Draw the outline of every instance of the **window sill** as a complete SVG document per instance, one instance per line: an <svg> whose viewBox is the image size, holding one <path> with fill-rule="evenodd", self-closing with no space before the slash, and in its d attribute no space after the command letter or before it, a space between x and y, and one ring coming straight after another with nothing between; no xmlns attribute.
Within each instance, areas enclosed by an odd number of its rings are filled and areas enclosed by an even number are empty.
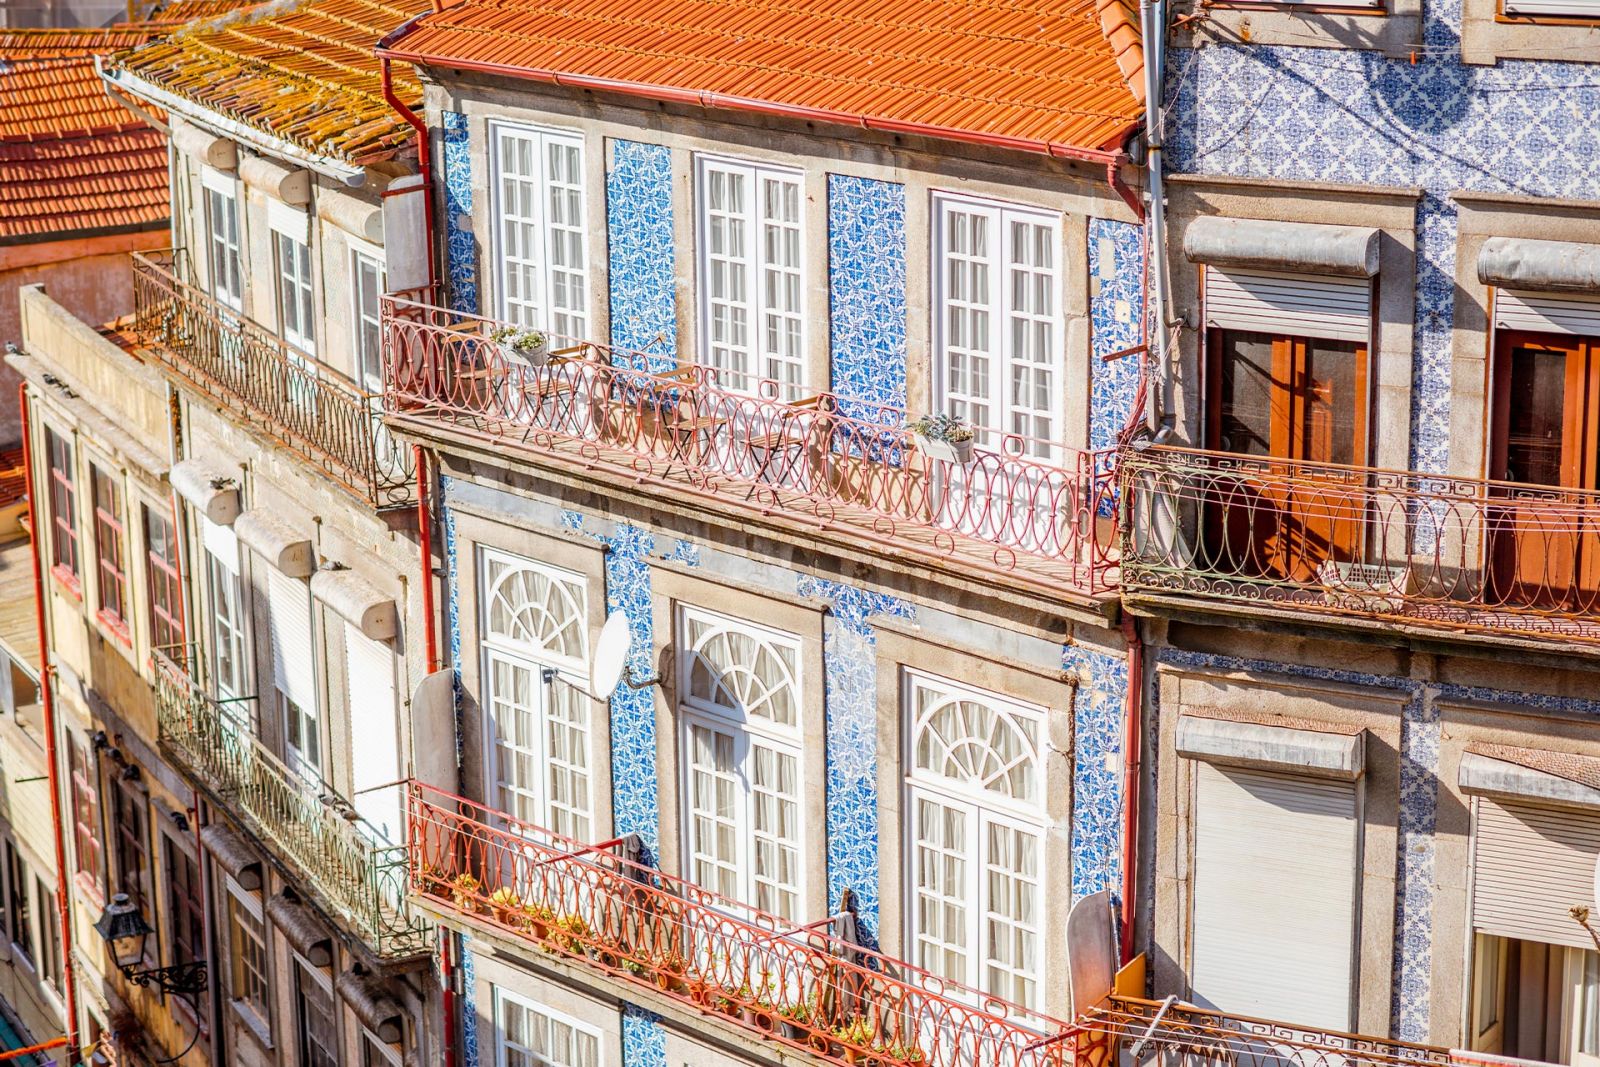
<svg viewBox="0 0 1600 1067"><path fill-rule="evenodd" d="M50 574L57 584L62 590L80 603L83 599L81 582L74 573L61 564L56 564L51 567Z"/></svg>
<svg viewBox="0 0 1600 1067"><path fill-rule="evenodd" d="M132 649L132 637L131 632L125 620L107 609L101 608L96 614L96 620L108 633L115 640L126 648Z"/></svg>
<svg viewBox="0 0 1600 1067"><path fill-rule="evenodd" d="M264 1051L272 1051L274 1047L267 1022L257 1015L255 1011L238 998L230 998L229 1006L239 1028L248 1032Z"/></svg>
<svg viewBox="0 0 1600 1067"><path fill-rule="evenodd" d="M79 871L72 877L75 891L91 912L98 914L104 908L105 900L98 883L95 879L85 872Z"/></svg>

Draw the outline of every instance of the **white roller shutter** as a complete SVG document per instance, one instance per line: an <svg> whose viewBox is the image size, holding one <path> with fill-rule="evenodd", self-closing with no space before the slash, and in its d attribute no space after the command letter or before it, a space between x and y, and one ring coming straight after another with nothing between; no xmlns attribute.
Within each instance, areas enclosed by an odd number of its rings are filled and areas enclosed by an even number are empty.
<svg viewBox="0 0 1600 1067"><path fill-rule="evenodd" d="M1371 335L1371 279L1207 267L1205 274L1205 308L1207 325L1211 327L1368 343Z"/></svg>
<svg viewBox="0 0 1600 1067"><path fill-rule="evenodd" d="M1474 928L1488 934L1592 950L1593 941L1568 912L1573 905L1594 906L1596 857L1600 854L1600 815L1570 809L1478 798L1475 834L1472 912Z"/></svg>
<svg viewBox="0 0 1600 1067"><path fill-rule="evenodd" d="M269 615L274 683L307 714L315 717L317 710L310 596L306 583L289 577L269 566L264 566L268 585Z"/></svg>
<svg viewBox="0 0 1600 1067"><path fill-rule="evenodd" d="M401 778L396 702L395 657L387 645L371 640L349 623L344 626L348 706L351 737L353 801L359 813L391 844L402 841L400 786L390 784Z"/></svg>
<svg viewBox="0 0 1600 1067"><path fill-rule="evenodd" d="M1506 0L1504 7L1505 14L1509 16L1534 16L1580 18L1600 18L1600 0Z"/></svg>
<svg viewBox="0 0 1600 1067"><path fill-rule="evenodd" d="M1199 1003L1229 1012L1339 1030L1351 1029L1359 847L1357 783L1197 763L1192 960L1193 995Z"/></svg>
<svg viewBox="0 0 1600 1067"><path fill-rule="evenodd" d="M1557 293L1540 293L1509 289L1496 289L1494 300L1494 323L1497 328L1569 335L1600 336L1600 296Z"/></svg>
<svg viewBox="0 0 1600 1067"><path fill-rule="evenodd" d="M238 540L231 527L225 526L210 521L201 516L202 542L207 552L221 563L231 574L238 575L240 570Z"/></svg>

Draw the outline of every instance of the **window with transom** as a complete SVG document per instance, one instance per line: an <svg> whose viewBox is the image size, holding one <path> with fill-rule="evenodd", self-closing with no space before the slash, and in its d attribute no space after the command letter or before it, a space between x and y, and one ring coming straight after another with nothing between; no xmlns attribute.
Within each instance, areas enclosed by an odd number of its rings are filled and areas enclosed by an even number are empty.
<svg viewBox="0 0 1600 1067"><path fill-rule="evenodd" d="M147 557L147 571L146 575L151 639L156 648L170 650L175 655L184 638L181 614L181 593L174 526L168 514L145 503L142 510Z"/></svg>
<svg viewBox="0 0 1600 1067"><path fill-rule="evenodd" d="M213 295L226 306L236 311L242 309L242 261L238 205L232 179L226 175L208 173L203 176L205 185L204 194L206 214L207 245Z"/></svg>
<svg viewBox="0 0 1600 1067"><path fill-rule="evenodd" d="M125 525L122 488L116 477L97 465L91 465L91 483L94 505L95 539L98 573L98 616L124 641L131 640L127 625L127 572L124 543Z"/></svg>
<svg viewBox="0 0 1600 1067"><path fill-rule="evenodd" d="M739 391L754 392L762 381L775 382L780 400L798 399L803 381L802 175L795 171L740 161L702 158L698 161L698 196L700 259L701 362L719 372L722 384Z"/></svg>
<svg viewBox="0 0 1600 1067"><path fill-rule="evenodd" d="M495 124L490 127L493 141L493 192L499 272L499 316L507 322L553 333L559 339L585 338L588 326L582 140L580 135Z"/></svg>
<svg viewBox="0 0 1600 1067"><path fill-rule="evenodd" d="M1002 434L1019 435L1022 453L1047 459L1062 430L1063 335L1060 319L1060 229L1058 216L1010 205L941 195L935 198L935 334L942 356L936 363L936 407L973 425L980 445L996 446Z"/></svg>
<svg viewBox="0 0 1600 1067"><path fill-rule="evenodd" d="M911 878L907 936L917 965L982 993L1037 1009L1042 968L1043 819L1042 738L1045 711L930 675L908 672L904 680L909 743L908 828Z"/></svg>
<svg viewBox="0 0 1600 1067"><path fill-rule="evenodd" d="M701 886L784 918L796 919L803 913L803 835L801 827L801 642L798 636L694 607L682 606L678 615L681 687L682 803L688 874Z"/></svg>
<svg viewBox="0 0 1600 1067"><path fill-rule="evenodd" d="M482 555L480 598L484 608L483 669L484 705L497 807L516 819L577 840L589 840L592 827L591 700L580 685L587 662L587 594L583 577L574 573L486 548Z"/></svg>
<svg viewBox="0 0 1600 1067"><path fill-rule="evenodd" d="M595 1030L533 1001L496 986L494 1010L496 1067L600 1067L599 1035Z"/></svg>
<svg viewBox="0 0 1600 1067"><path fill-rule="evenodd" d="M266 946L266 938L261 903L229 878L227 896L228 904L231 972L231 993L234 1001L252 1014L259 1023L265 1024L268 1018L269 968Z"/></svg>
<svg viewBox="0 0 1600 1067"><path fill-rule="evenodd" d="M76 522L76 488L73 446L67 439L47 428L45 434L49 481L50 518L52 533L53 571L77 589L79 578L78 536Z"/></svg>

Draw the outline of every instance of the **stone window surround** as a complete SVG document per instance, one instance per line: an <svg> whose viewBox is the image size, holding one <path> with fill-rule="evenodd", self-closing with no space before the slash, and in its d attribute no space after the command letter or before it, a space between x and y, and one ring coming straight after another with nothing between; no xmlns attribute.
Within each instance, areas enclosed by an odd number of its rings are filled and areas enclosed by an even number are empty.
<svg viewBox="0 0 1600 1067"><path fill-rule="evenodd" d="M1404 58L1422 46L1422 0L1383 0L1375 9L1323 6L1310 2L1256 2L1245 0L1218 3L1195 3L1201 18L1176 32L1174 44L1180 47L1197 47L1212 44L1313 47L1377 51L1393 58Z"/></svg>
<svg viewBox="0 0 1600 1067"><path fill-rule="evenodd" d="M916 149L863 146L849 139L846 131L808 123L806 135L773 130L769 124L728 113L680 115L662 108L597 103L522 82L492 79L452 93L434 88L428 105L465 113L474 147L486 144L487 122L502 121L583 132L586 171L584 194L588 212L604 211L608 138L670 144L673 179L677 352L699 351L699 314L695 305L696 213L693 208L695 156L706 154L789 168L802 164L804 305L814 315L829 308L828 174L837 174L898 183L905 187L907 411L929 410L932 389L932 192L945 191L1061 213L1063 280L1062 284L1064 444L1081 448L1088 444L1091 344L1088 218L1133 222L1128 206L1109 189L1100 170L1078 173L1067 163L1038 157L1037 165L995 163L954 143L941 155ZM473 210L468 227L478 236L480 307L494 308L492 192L481 152L475 152L471 181ZM600 340L611 336L608 259L605 225L589 226L590 332ZM830 330L817 328L805 331L804 390L818 392L830 384ZM806 149L796 154L782 147L803 137Z"/></svg>
<svg viewBox="0 0 1600 1067"><path fill-rule="evenodd" d="M1358 1032L1389 1032L1395 904L1401 713L1407 694L1342 683L1162 666L1157 671L1161 708L1155 779L1168 784L1156 797L1154 856L1155 897L1173 903L1156 911L1155 988L1187 992L1187 963L1192 947L1192 896L1194 762L1177 755L1176 734L1178 722L1186 708L1291 715L1297 719L1320 719L1332 725L1361 727L1367 731L1360 796L1362 869L1358 890L1357 952L1353 960Z"/></svg>
<svg viewBox="0 0 1600 1067"><path fill-rule="evenodd" d="M905 669L921 671L1048 709L1040 738L1043 760L1045 806L1041 935L1040 1010L1064 1019L1072 1009L1067 995L1065 941L1054 933L1064 928L1070 904L1073 755L1072 722L1078 687L1061 672L1035 668L977 649L930 640L914 628L876 620L876 698L878 741L878 773L880 910L878 936L882 951L892 958L907 959L908 860L902 831L909 824L902 815L908 769L904 683Z"/></svg>
<svg viewBox="0 0 1600 1067"><path fill-rule="evenodd" d="M1182 257L1184 231L1191 220L1211 215L1276 222L1304 222L1380 229L1380 260L1373 312L1378 329L1372 366L1374 444L1368 460L1374 467L1408 469L1416 263L1415 204L1420 191L1307 182L1291 186L1258 179L1174 175L1170 181L1169 228L1174 314L1189 326L1180 333L1176 409L1181 438L1198 446L1203 443L1204 400L1199 361L1204 322L1199 268Z"/></svg>
<svg viewBox="0 0 1600 1067"><path fill-rule="evenodd" d="M828 898L826 812L826 711L823 604L806 599L759 591L693 572L651 562L652 629L657 646L653 660L666 666L661 684L655 688L660 855L657 860L661 869L684 878L684 829L680 798L682 786L681 722L677 689L677 609L679 604L708 608L731 618L752 620L800 638L801 705L797 722L800 738L802 895L803 923L825 916Z"/></svg>

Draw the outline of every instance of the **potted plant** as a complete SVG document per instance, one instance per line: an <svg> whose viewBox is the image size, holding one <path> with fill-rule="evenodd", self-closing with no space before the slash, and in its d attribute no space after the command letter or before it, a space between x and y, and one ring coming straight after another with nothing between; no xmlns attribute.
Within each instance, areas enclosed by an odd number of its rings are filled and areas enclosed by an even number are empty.
<svg viewBox="0 0 1600 1067"><path fill-rule="evenodd" d="M513 916L521 914L521 900L509 887L503 887L493 892L489 899L489 906L495 920L505 925L513 925Z"/></svg>
<svg viewBox="0 0 1600 1067"><path fill-rule="evenodd" d="M925 1058L921 1049L913 1045L894 1045L885 1049L885 1056L891 1063L912 1065L921 1064Z"/></svg>
<svg viewBox="0 0 1600 1067"><path fill-rule="evenodd" d="M549 360L549 345L547 335L540 331L520 328L507 325L494 330L489 338L496 343L502 355L509 364L543 367Z"/></svg>
<svg viewBox="0 0 1600 1067"><path fill-rule="evenodd" d="M687 968L687 960L678 952L672 952L664 957L655 973L655 981L658 988L664 992L683 994L687 992L688 986L684 978Z"/></svg>
<svg viewBox="0 0 1600 1067"><path fill-rule="evenodd" d="M925 415L912 422L908 428L914 435L919 449L931 458L964 465L970 461L975 435L974 429L958 417L943 413Z"/></svg>
<svg viewBox="0 0 1600 1067"><path fill-rule="evenodd" d="M575 914L569 914L558 918L554 922L552 932L554 944L560 949L575 955L585 955L587 950L587 939L592 932L583 918Z"/></svg>
<svg viewBox="0 0 1600 1067"><path fill-rule="evenodd" d="M746 1023L759 1029L764 1032L770 1032L776 1027L771 998L771 983L770 972L763 969L759 986L754 990L745 990L746 1001L743 1010L744 1019Z"/></svg>
<svg viewBox="0 0 1600 1067"><path fill-rule="evenodd" d="M523 909L526 923L533 936L541 940L547 939L556 921L556 916L552 909L545 905L535 902L528 902Z"/></svg>
<svg viewBox="0 0 1600 1067"><path fill-rule="evenodd" d="M845 1060L849 1064L861 1063L869 1057L876 1033L871 1023L865 1018L859 1016L833 1031Z"/></svg>
<svg viewBox="0 0 1600 1067"><path fill-rule="evenodd" d="M468 911L477 911L477 902L476 895L480 887L479 881L469 873L463 873L456 876L451 883L451 896L452 902L457 909Z"/></svg>
<svg viewBox="0 0 1600 1067"><path fill-rule="evenodd" d="M802 1043L806 1041L811 1032L808 1024L811 1022L814 1002L785 1004L778 1009L778 1014L782 1021L783 1036L792 1041Z"/></svg>

